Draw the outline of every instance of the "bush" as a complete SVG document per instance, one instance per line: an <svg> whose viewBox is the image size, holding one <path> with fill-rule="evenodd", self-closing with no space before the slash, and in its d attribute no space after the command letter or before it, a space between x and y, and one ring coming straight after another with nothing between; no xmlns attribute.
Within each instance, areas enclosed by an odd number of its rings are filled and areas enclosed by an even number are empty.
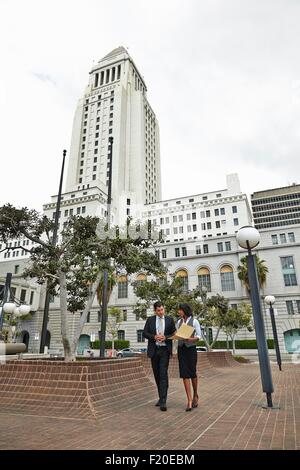
<svg viewBox="0 0 300 470"><path fill-rule="evenodd" d="M240 356L236 356L234 355L233 357L237 362L242 363L250 363L249 359L244 358L246 357Z"/></svg>
<svg viewBox="0 0 300 470"><path fill-rule="evenodd" d="M247 340L236 340L235 343L235 348L238 349L257 349L257 343L255 339L251 339ZM226 349L227 347L227 342L225 341L217 341L214 346L214 349ZM273 339L269 339L267 340L268 348L270 349L274 349L274 341ZM204 341L198 341L196 346L203 346L205 345ZM232 349L232 342L228 340L229 348L230 349Z"/></svg>
<svg viewBox="0 0 300 470"><path fill-rule="evenodd" d="M130 346L130 342L127 340L116 340L114 343L114 348L119 350L120 349L128 348ZM90 344L93 349L100 349L100 342L101 341L97 340ZM112 341L105 341L105 349L112 349Z"/></svg>

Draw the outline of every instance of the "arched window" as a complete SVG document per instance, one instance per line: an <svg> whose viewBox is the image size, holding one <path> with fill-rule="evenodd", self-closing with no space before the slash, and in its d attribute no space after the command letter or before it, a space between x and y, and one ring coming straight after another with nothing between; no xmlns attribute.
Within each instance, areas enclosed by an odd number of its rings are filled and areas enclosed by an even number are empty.
<svg viewBox="0 0 300 470"><path fill-rule="evenodd" d="M198 269L198 284L200 288L206 287L208 292L211 292L211 282L210 273L209 269L205 267L202 267Z"/></svg>
<svg viewBox="0 0 300 470"><path fill-rule="evenodd" d="M127 298L128 296L128 280L126 275L120 275L122 276L118 276L118 298Z"/></svg>
<svg viewBox="0 0 300 470"><path fill-rule="evenodd" d="M184 269L180 269L182 270L177 271L175 276L178 277L182 278L183 282L183 288L185 292L187 292L189 287L188 286L188 274L186 270Z"/></svg>
<svg viewBox="0 0 300 470"><path fill-rule="evenodd" d="M225 266L222 266L220 271L222 292L223 291L234 291L235 289L234 276L232 267L228 265L223 265Z"/></svg>
<svg viewBox="0 0 300 470"><path fill-rule="evenodd" d="M143 283L147 281L147 277L146 274L139 274L136 279L136 282L137 286L141 286Z"/></svg>

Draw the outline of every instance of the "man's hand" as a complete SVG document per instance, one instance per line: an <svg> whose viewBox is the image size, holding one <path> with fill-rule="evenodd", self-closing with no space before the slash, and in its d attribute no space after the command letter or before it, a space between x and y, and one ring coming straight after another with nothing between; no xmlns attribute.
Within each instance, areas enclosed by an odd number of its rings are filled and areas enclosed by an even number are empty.
<svg viewBox="0 0 300 470"><path fill-rule="evenodd" d="M157 341L161 342L165 341L166 337L163 335L155 335L154 337L155 341Z"/></svg>

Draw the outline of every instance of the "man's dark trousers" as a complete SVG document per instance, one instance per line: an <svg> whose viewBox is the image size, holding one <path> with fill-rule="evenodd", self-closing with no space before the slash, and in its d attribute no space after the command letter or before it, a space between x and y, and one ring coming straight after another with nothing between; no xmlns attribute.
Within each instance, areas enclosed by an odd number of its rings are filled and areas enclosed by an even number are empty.
<svg viewBox="0 0 300 470"><path fill-rule="evenodd" d="M152 367L157 387L159 396L160 405L164 405L166 404L168 388L168 369L170 354L168 348L165 346L155 346L155 351L154 355L151 359Z"/></svg>

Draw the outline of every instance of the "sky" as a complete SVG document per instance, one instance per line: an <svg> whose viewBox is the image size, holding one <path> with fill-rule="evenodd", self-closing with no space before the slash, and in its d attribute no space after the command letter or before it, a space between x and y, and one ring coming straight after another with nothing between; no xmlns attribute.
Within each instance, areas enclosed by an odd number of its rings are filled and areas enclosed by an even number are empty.
<svg viewBox="0 0 300 470"><path fill-rule="evenodd" d="M242 191L249 194L254 191L300 183L300 27L300 2L296 0L150 0L0 0L0 145L1 166L0 205L9 202L17 206L26 206L41 211L44 203L50 202L50 196L57 194L63 148L69 151L73 117L78 99L83 95L91 67L114 48L124 45L134 60L148 87L148 99L158 118L160 133L163 199L225 189L227 173L239 173Z"/></svg>

